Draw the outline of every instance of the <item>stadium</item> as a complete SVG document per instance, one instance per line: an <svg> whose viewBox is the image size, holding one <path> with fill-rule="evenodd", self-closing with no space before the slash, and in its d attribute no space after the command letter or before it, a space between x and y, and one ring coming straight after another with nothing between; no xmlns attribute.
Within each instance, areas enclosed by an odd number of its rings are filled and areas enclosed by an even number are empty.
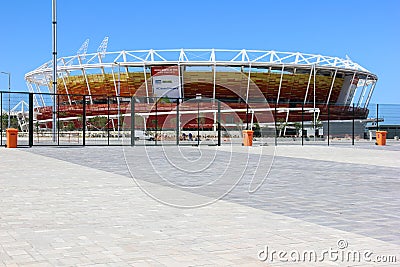
<svg viewBox="0 0 400 267"><path fill-rule="evenodd" d="M343 58L296 52L282 52L262 50L194 49L141 50L106 52L107 41L106 37L96 53L86 54L88 39L82 46L76 55L57 58L57 97L54 93L52 76L53 66L51 61L26 74L25 79L30 92L34 93L35 119L40 128L48 129L52 127L52 107L56 102L58 118L63 122L60 127L66 127L73 122L73 127L83 127L78 125L84 108L86 118L109 117L95 129L120 127L116 120L122 114L130 113L131 99L135 97L135 109L142 110L143 123L146 129L157 128L157 124L162 124L164 128L173 128L177 120L168 122L167 117L174 112L177 103L187 103L186 110L194 106L193 99L208 99L211 104L206 108L213 109L212 100L217 100L233 111L243 125L256 122L263 123L284 122L288 125L299 121L322 122L328 120L348 120L353 117L364 121L368 115L368 105L378 79L376 75L354 62L349 57ZM215 112L203 121L202 128L211 129L215 125L216 117ZM179 127L183 129L195 129L198 122L189 118ZM267 111L273 115L273 119L260 116L250 116L258 111ZM154 109L161 113L154 119Z"/></svg>

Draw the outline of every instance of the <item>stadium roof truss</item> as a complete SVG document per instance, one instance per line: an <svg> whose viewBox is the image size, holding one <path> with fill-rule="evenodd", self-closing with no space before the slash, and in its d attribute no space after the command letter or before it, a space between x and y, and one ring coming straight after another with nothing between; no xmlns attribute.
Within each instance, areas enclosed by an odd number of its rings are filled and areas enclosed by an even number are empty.
<svg viewBox="0 0 400 267"><path fill-rule="evenodd" d="M274 68L283 72L288 68L309 69L311 79L312 73L320 69L331 70L335 78L338 70L352 75L352 84L357 74L358 78L357 87L361 88L357 101L354 97L351 101L358 106L367 106L374 90L377 80L377 76L353 61L347 55L345 59L335 57L312 54L308 54L297 52L281 52L270 50L249 50L201 49L134 50L130 51L106 52L108 38L106 37L101 46L96 53L86 54L87 44L82 48L83 52L78 52L75 56L61 57L57 59L57 75L61 78L69 76L72 71L80 71L85 78L87 84L87 71L94 69L100 69L104 75L106 68L111 68L111 72L114 72L114 67L124 67L128 72L128 67L139 67L144 68L159 65L204 66L243 67L249 67L249 77L252 68ZM49 61L24 76L30 92L41 92L40 86L44 86L49 87L52 79L52 61ZM329 103L329 96L326 102ZM35 100L39 105L39 100ZM88 90L90 91L88 83Z"/></svg>
<svg viewBox="0 0 400 267"><path fill-rule="evenodd" d="M300 67L304 65L314 65L318 67L327 67L352 70L366 73L370 72L346 56L346 59L335 57L311 54L306 54L298 52L286 52L255 50L244 50L202 49L185 49L155 50L151 49L149 50L141 50L110 52L98 51L97 53L85 54L78 53L74 56L62 57L58 58L58 71L66 71L74 69L106 67L111 67L117 63L132 66L176 64L205 65L222 65L231 66L250 65L254 66L261 65L294 65ZM49 61L36 69L26 74L26 77L36 74L52 70L52 62Z"/></svg>

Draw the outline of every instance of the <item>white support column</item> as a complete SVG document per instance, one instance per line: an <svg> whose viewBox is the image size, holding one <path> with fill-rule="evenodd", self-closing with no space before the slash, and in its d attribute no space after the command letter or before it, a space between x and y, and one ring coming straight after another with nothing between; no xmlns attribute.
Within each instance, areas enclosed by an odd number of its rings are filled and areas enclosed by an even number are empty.
<svg viewBox="0 0 400 267"><path fill-rule="evenodd" d="M372 96L372 94L375 88L377 81L378 80L375 80L370 90L366 101L364 105L364 108L368 107L370 100Z"/></svg>
<svg viewBox="0 0 400 267"><path fill-rule="evenodd" d="M245 100L246 104L248 104L249 94L249 90L251 79L251 64L249 64L248 80L247 83L246 95L246 99Z"/></svg>
<svg viewBox="0 0 400 267"><path fill-rule="evenodd" d="M320 109L318 108L316 112L317 113L316 120L318 121L320 114Z"/></svg>
<svg viewBox="0 0 400 267"><path fill-rule="evenodd" d="M33 93L34 107L38 107L39 105L39 103L36 96L37 96L37 95L31 83L27 81L26 82L26 83L28 87L30 92Z"/></svg>
<svg viewBox="0 0 400 267"><path fill-rule="evenodd" d="M149 103L149 98L148 83L147 78L146 67L147 66L143 65L143 71L145 83L146 95L147 99L147 103Z"/></svg>
<svg viewBox="0 0 400 267"><path fill-rule="evenodd" d="M147 132L147 120L148 116L147 118L144 114L142 117L143 119L144 131Z"/></svg>
<svg viewBox="0 0 400 267"><path fill-rule="evenodd" d="M89 95L90 103L93 104L91 93L90 87L86 73L85 69L82 64L82 62L80 56L81 55L77 55L78 60L80 67L81 65L81 69L83 76L84 76L88 91Z"/></svg>
<svg viewBox="0 0 400 267"><path fill-rule="evenodd" d="M286 110L287 114L286 117L284 130L283 135L284 137L286 135L286 131L288 122L290 109L288 109Z"/></svg>
<svg viewBox="0 0 400 267"><path fill-rule="evenodd" d="M112 126L114 133L116 131L115 127L114 118L111 119Z"/></svg>
<svg viewBox="0 0 400 267"><path fill-rule="evenodd" d="M369 75L367 75L365 79L365 81L361 92L357 103L357 107L360 107L362 101L365 95L367 84L367 80L368 82Z"/></svg>
<svg viewBox="0 0 400 267"><path fill-rule="evenodd" d="M214 64L213 67L213 103L215 106L216 92L216 64ZM213 131L216 132L217 130L217 116L216 112L213 112ZM214 62L215 60L215 54L214 56Z"/></svg>
<svg viewBox="0 0 400 267"><path fill-rule="evenodd" d="M284 64L283 63L282 67L280 80L278 92L276 104L280 103L279 102L281 90L282 83L283 77L284 68Z"/></svg>
<svg viewBox="0 0 400 267"><path fill-rule="evenodd" d="M183 96L182 91L183 93L183 88L181 80L181 66L179 61L178 64L178 84L180 92L179 91L179 96L181 97Z"/></svg>
<svg viewBox="0 0 400 267"><path fill-rule="evenodd" d="M101 63L103 63L101 54L99 52L98 55L98 59L101 66L102 67L100 67L104 78L106 76L103 64Z"/></svg>
<svg viewBox="0 0 400 267"><path fill-rule="evenodd" d="M213 68L213 100L217 99L216 98L216 66L214 63Z"/></svg>
<svg viewBox="0 0 400 267"><path fill-rule="evenodd" d="M352 86L357 72L354 72L353 76L348 89L348 92L351 93L351 88ZM351 100L349 104L349 106L353 103L354 97L355 92L354 92ZM346 105L348 104L350 95L347 95L346 101L345 104ZM354 90L357 90L357 86L356 89Z"/></svg>
<svg viewBox="0 0 400 267"><path fill-rule="evenodd" d="M327 98L326 105L328 105L330 100L331 95L334 85L335 80L337 75L337 69L336 69L334 74L330 88L330 90Z"/></svg>
<svg viewBox="0 0 400 267"><path fill-rule="evenodd" d="M46 106L46 104L44 100L43 95L40 89L40 86L36 83L34 83L35 86L38 93L39 93L40 99L42 103L42 106Z"/></svg>
<svg viewBox="0 0 400 267"><path fill-rule="evenodd" d="M115 90L115 94L117 97L118 93L118 89L115 75L114 70L114 66L112 66L111 69L112 74L113 78L113 81Z"/></svg>
<svg viewBox="0 0 400 267"><path fill-rule="evenodd" d="M127 86L128 86L129 72L128 66L125 66L125 70L126 76Z"/></svg>
<svg viewBox="0 0 400 267"><path fill-rule="evenodd" d="M184 92L185 81L184 80L184 74L183 74L185 70L185 66L183 66L181 65L179 69L180 73L180 77L179 77L181 85L182 85L181 92L182 93L181 97L183 98L185 97Z"/></svg>
<svg viewBox="0 0 400 267"><path fill-rule="evenodd" d="M307 101L307 97L309 89L310 81L311 83L311 78L313 71L313 66L311 66L310 74L309 77L307 86L305 95L304 100L304 105Z"/></svg>
<svg viewBox="0 0 400 267"><path fill-rule="evenodd" d="M65 79L63 75L61 75L62 80L64 85L64 89L65 88L68 99L70 105L72 105L71 98L70 100L70 95L67 87Z"/></svg>
<svg viewBox="0 0 400 267"><path fill-rule="evenodd" d="M82 72L85 79L89 95L90 103L93 104L91 92L88 80L85 69L83 68L82 67Z"/></svg>

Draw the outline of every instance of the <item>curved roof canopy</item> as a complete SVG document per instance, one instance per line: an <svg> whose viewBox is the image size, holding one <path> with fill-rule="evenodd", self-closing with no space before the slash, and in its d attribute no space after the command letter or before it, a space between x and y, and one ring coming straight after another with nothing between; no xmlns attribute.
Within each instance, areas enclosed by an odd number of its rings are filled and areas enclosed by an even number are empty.
<svg viewBox="0 0 400 267"><path fill-rule="evenodd" d="M376 75L372 74L366 69L354 62L348 56L344 59L336 57L326 56L314 54L308 54L297 52L281 52L270 50L248 50L244 49L240 50L214 49L177 49L155 50L151 49L149 50L138 50L111 52L100 51L96 53L86 54L78 54L73 56L59 57L57 61L57 68L59 72L85 69L111 67L116 65L138 67L156 65L191 65L208 66L212 65L221 66L270 66L275 67L282 66L305 67L315 66L316 68L339 69L354 71L368 76L373 79L377 79ZM30 80L37 74L46 74L52 71L52 61L50 61L25 75L25 79Z"/></svg>

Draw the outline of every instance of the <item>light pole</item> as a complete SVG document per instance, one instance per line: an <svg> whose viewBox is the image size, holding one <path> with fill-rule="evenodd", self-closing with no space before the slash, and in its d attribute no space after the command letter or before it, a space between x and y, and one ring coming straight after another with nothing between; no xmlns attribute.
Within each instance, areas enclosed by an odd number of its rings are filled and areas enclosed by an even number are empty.
<svg viewBox="0 0 400 267"><path fill-rule="evenodd" d="M7 72L5 72L1 71L0 73L8 75L8 90L9 94L8 103L8 128L10 128L10 122L11 110L10 105L11 107L10 101L11 85L11 73Z"/></svg>
<svg viewBox="0 0 400 267"><path fill-rule="evenodd" d="M53 142L57 142L57 104L58 106L57 99L57 17L56 0L52 0L52 43L53 53L52 51L53 57L53 71L52 75L53 83L53 97L52 118L52 136Z"/></svg>

